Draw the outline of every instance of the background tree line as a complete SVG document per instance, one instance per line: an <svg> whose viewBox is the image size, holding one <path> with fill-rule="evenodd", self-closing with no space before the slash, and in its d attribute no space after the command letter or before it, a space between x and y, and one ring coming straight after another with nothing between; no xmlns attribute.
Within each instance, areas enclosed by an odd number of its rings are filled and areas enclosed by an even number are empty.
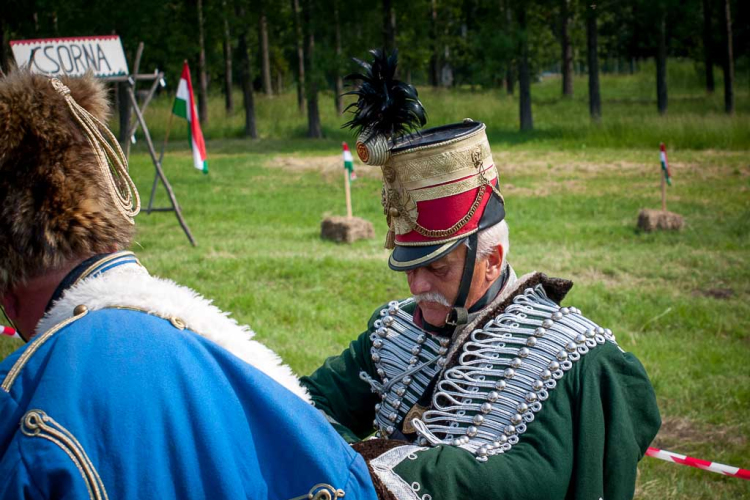
<svg viewBox="0 0 750 500"><path fill-rule="evenodd" d="M415 84L439 87L502 88L509 94L518 93L520 128L533 129L531 83L546 73L561 73L561 97L573 96L572 76L587 74L590 117L596 121L602 114L599 74L637 72L640 60L655 58L657 109L662 114L668 111L667 61L671 57L689 58L705 77L706 92L724 91L726 113L734 112L734 71L750 71L750 2L743 0L478 0L221 0L174 0L161 3L144 0L30 0L4 0L7 6L0 15L0 65L7 70L11 56L8 40L119 33L130 62L140 41L146 43L140 68L146 73L157 67L165 71L169 82L176 82L185 58L193 71L202 120L207 120L206 104L208 91L222 91L227 113L245 111L245 136L257 137L254 108L254 92L270 96L295 88L300 113L308 115L308 136L321 137L319 106L335 105L342 112L343 77L352 69L351 56L366 58L369 48L400 49L400 78ZM320 91L333 89L334 102L320 102ZM714 72L723 71L724 89L716 89ZM234 103L232 87L242 88L243 103Z"/></svg>

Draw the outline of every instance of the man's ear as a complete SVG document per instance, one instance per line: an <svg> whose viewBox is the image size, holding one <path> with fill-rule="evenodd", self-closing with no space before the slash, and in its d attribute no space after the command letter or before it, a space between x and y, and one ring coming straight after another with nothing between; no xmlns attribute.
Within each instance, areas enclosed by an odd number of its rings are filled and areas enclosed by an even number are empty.
<svg viewBox="0 0 750 500"><path fill-rule="evenodd" d="M503 248L500 244L494 247L492 252L487 256L487 266L485 272L485 277L487 282L491 283L498 279L502 272L503 252Z"/></svg>

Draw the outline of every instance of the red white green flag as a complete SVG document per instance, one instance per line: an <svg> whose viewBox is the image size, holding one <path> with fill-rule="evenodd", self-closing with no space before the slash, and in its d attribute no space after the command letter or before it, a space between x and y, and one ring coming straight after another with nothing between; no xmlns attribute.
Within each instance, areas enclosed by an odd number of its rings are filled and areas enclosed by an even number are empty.
<svg viewBox="0 0 750 500"><path fill-rule="evenodd" d="M208 173L208 166L204 139L200 126L191 80L190 71L187 62L185 60L181 77L178 85L176 97L172 112L177 116L188 120L188 127L189 141L192 149L194 165L196 169L200 170L206 174Z"/></svg>
<svg viewBox="0 0 750 500"><path fill-rule="evenodd" d="M665 146L662 142L660 145L660 153L661 165L662 169L667 185L671 186L671 172L668 164Z"/></svg>
<svg viewBox="0 0 750 500"><path fill-rule="evenodd" d="M356 174L354 171L353 157L346 142L342 142L343 149L343 153L344 167L348 172L350 181L357 179Z"/></svg>

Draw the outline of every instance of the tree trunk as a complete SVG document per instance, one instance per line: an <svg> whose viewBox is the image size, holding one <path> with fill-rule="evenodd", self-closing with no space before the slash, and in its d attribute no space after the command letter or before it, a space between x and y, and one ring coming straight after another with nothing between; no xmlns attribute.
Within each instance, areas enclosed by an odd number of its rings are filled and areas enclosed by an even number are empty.
<svg viewBox="0 0 750 500"><path fill-rule="evenodd" d="M528 131L533 130L533 122L531 104L531 80L529 62L528 35L527 16L527 5L521 4L518 10L518 20L520 35L520 54L519 85L520 97L519 101L520 123L520 127L522 131Z"/></svg>
<svg viewBox="0 0 750 500"><path fill-rule="evenodd" d="M335 67L335 93L334 97L336 109L340 116L343 112L343 98L342 94L344 93L343 82L341 71L342 57L341 34L338 1L334 0L335 41L335 54L336 58Z"/></svg>
<svg viewBox="0 0 750 500"><path fill-rule="evenodd" d="M562 95L565 97L573 97L573 50L570 39L571 16L570 11L570 0L561 0L561 5L562 11L561 41L562 83Z"/></svg>
<svg viewBox="0 0 750 500"><path fill-rule="evenodd" d="M432 56L430 62L430 82L433 87L438 87L440 84L440 66L438 31L437 14L437 0L431 0L431 23L432 45Z"/></svg>
<svg viewBox="0 0 750 500"><path fill-rule="evenodd" d="M599 76L597 28L597 20L596 5L587 7L587 46L589 101L590 115L593 120L598 122L601 117L601 106Z"/></svg>
<svg viewBox="0 0 750 500"><path fill-rule="evenodd" d="M224 22L224 37L223 44L225 64L225 108L227 114L232 114L234 109L232 90L232 53L231 40L228 16L226 0L223 0L222 4L223 8Z"/></svg>
<svg viewBox="0 0 750 500"><path fill-rule="evenodd" d="M238 39L238 51L240 56L241 72L241 80L243 95L243 104L245 111L245 125L244 136L254 139L258 137L256 125L254 103L252 80L252 65L247 40L247 26L244 7L237 10L238 18L242 21L241 28Z"/></svg>
<svg viewBox="0 0 750 500"><path fill-rule="evenodd" d="M734 114L734 93L733 89L734 77L733 50L732 30L731 23L730 0L724 0L724 18L726 47L725 58L723 66L725 102L725 110L727 114Z"/></svg>
<svg viewBox="0 0 750 500"><path fill-rule="evenodd" d="M259 17L259 39L262 61L262 83L264 92L268 97L273 95L271 75L270 64L270 57L268 37L267 18L264 10L261 10ZM261 9L265 9L265 7L261 2Z"/></svg>
<svg viewBox="0 0 750 500"><path fill-rule="evenodd" d="M658 30L658 45L656 61L657 79L657 103L659 114L663 115L667 112L668 102L666 74L667 58L666 29L666 6L661 6Z"/></svg>
<svg viewBox="0 0 750 500"><path fill-rule="evenodd" d="M396 21L395 10L393 7L391 0L382 0L383 12L383 25L384 47L388 52L392 52L396 47L396 42L395 38L396 32Z"/></svg>
<svg viewBox="0 0 750 500"><path fill-rule="evenodd" d="M715 89L715 85L713 68L714 64L713 54L712 31L711 8L711 0L703 0L703 37L704 59L705 69L706 87L707 93L713 93Z"/></svg>
<svg viewBox="0 0 750 500"><path fill-rule="evenodd" d="M294 19L295 37L298 65L298 79L297 88L298 106L300 113L304 114L306 105L305 92L305 67L304 60L303 37L299 13L300 11L299 0L292 0L292 7Z"/></svg>
<svg viewBox="0 0 750 500"><path fill-rule="evenodd" d="M516 76L515 75L513 65L513 60L509 59L507 64L505 82L506 80L506 89L507 95L513 95ZM505 0L505 21L506 31L508 34L512 34L513 24L513 12L510 4L510 0Z"/></svg>
<svg viewBox="0 0 750 500"><path fill-rule="evenodd" d="M506 90L507 95L512 96L514 95L515 81L516 78L512 61L509 61L506 70L505 82Z"/></svg>
<svg viewBox="0 0 750 500"><path fill-rule="evenodd" d="M306 89L308 120L308 137L313 138L322 138L322 132L318 104L318 93L317 82L315 77L314 54L315 47L312 10L314 5L314 0L306 0L303 11L304 17L304 27L306 32L305 55L305 66L308 71L308 77L306 80Z"/></svg>
<svg viewBox="0 0 750 500"><path fill-rule="evenodd" d="M197 4L199 32L199 108L198 112L200 125L204 126L208 124L207 89L206 64L205 55L205 45L203 23L203 0L198 0Z"/></svg>
<svg viewBox="0 0 750 500"><path fill-rule="evenodd" d="M440 85L445 88L449 88L453 86L454 80L453 71L450 54L449 46L445 44L443 55L443 62L440 73Z"/></svg>

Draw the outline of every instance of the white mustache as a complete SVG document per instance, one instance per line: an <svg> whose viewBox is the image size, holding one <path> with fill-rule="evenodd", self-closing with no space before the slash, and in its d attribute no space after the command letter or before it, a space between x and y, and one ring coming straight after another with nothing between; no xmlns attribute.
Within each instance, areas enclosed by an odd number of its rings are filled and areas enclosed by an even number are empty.
<svg viewBox="0 0 750 500"><path fill-rule="evenodd" d="M446 307L450 307L451 305L448 301L442 294L435 292L430 292L414 295L413 298L417 303L424 302L432 302L437 303Z"/></svg>

